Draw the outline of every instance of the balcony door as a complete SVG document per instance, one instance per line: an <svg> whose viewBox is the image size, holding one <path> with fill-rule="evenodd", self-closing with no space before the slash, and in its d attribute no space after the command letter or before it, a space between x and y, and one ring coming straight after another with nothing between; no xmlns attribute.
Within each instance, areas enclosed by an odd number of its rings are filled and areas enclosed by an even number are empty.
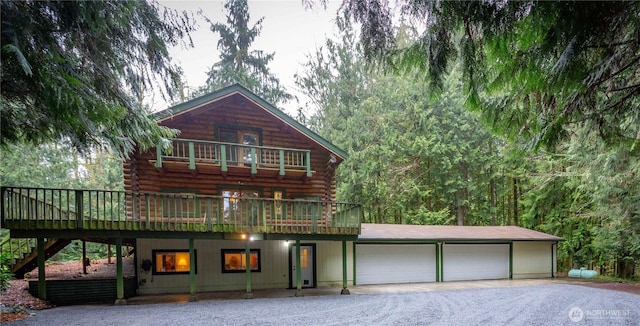
<svg viewBox="0 0 640 326"><path fill-rule="evenodd" d="M226 148L226 153L228 164L242 166L250 166L257 157L259 153L257 148L255 149L256 153L254 158L251 152L251 148L259 145L259 132L255 131L245 130L221 129L219 132L219 138L221 142L236 144L241 144L241 146L228 145Z"/></svg>
<svg viewBox="0 0 640 326"><path fill-rule="evenodd" d="M225 223L249 225L251 226L258 225L261 214L260 207L260 192L256 190L246 189L223 189L221 192L223 203L223 215Z"/></svg>

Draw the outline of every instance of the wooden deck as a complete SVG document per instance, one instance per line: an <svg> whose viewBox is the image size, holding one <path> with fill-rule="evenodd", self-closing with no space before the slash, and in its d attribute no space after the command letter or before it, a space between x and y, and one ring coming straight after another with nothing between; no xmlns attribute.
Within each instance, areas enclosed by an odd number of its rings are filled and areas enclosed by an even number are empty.
<svg viewBox="0 0 640 326"><path fill-rule="evenodd" d="M1 192L2 198L2 227L14 230L81 230L88 231L117 230L167 232L255 233L278 234L359 235L362 212L360 205L349 203L261 198L241 199L180 193L142 193L118 191L31 188L3 187Z"/></svg>

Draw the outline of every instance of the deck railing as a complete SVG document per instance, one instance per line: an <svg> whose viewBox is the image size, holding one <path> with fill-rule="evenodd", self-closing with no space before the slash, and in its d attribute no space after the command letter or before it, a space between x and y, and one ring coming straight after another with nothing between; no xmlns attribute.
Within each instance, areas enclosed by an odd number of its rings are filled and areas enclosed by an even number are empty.
<svg viewBox="0 0 640 326"><path fill-rule="evenodd" d="M161 193L116 191L2 187L2 224L3 228L29 230L46 229L63 230L67 229L100 230L178 231L201 232L241 232L297 234L336 234L357 235L360 231L360 223L363 213L360 205L351 203L265 198L255 198L211 196L188 193Z"/></svg>
<svg viewBox="0 0 640 326"><path fill-rule="evenodd" d="M185 139L172 139L172 147L164 151L159 145L156 149L156 167L163 167L163 161L181 161L188 162L189 169L195 169L197 163L205 163L219 165L224 173L228 170L229 166L239 166L250 167L253 174L257 173L258 168L271 168L278 169L280 175L285 175L287 169L304 171L309 178L312 174L310 164L310 151L306 150L249 145L220 142Z"/></svg>
<svg viewBox="0 0 640 326"><path fill-rule="evenodd" d="M36 245L36 239L26 238L23 239L19 238L12 238L7 234L0 243L0 254L8 258L8 265L10 266L14 265L16 261L21 259L33 249Z"/></svg>

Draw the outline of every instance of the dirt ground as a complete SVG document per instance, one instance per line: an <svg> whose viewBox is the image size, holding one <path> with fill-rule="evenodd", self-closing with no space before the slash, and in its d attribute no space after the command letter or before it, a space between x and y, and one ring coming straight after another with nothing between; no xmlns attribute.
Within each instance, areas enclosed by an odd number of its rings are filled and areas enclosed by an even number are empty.
<svg viewBox="0 0 640 326"><path fill-rule="evenodd" d="M0 307L2 311L0 315L0 322L6 322L21 319L29 316L29 310L39 310L52 308L52 305L30 295L28 291L28 280L37 280L38 276L38 268L25 275L25 279L10 281L11 287L5 292L1 293L0 302ZM111 263L108 263L107 259L93 260L87 268L87 274L83 274L82 265L80 261L59 262L52 262L47 264L46 269L46 276L48 280L59 279L92 278L112 278L116 276L115 267L115 258L112 258ZM608 282L597 280L580 280L579 285L591 287L625 292L640 295L640 283L626 283ZM128 257L123 259L123 274L126 276L135 276L133 259ZM576 279L571 279L572 283Z"/></svg>
<svg viewBox="0 0 640 326"><path fill-rule="evenodd" d="M28 280L38 280L38 268L26 274L24 279L14 280L10 280L10 288L0 294L0 322L7 322L24 318L29 315L28 310L39 310L51 308L53 305L30 295L28 291ZM84 278L114 278L116 275L115 257L111 259L111 263L106 259L92 260L87 268L87 274L83 273L82 261L52 262L47 263L45 269L46 280L54 280ZM126 256L123 260L123 272L124 276L135 276L133 259Z"/></svg>

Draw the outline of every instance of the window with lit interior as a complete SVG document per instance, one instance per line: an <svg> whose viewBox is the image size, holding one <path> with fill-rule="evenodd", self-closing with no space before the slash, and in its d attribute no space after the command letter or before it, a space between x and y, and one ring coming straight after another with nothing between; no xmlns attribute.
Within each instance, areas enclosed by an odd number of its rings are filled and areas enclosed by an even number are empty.
<svg viewBox="0 0 640 326"><path fill-rule="evenodd" d="M154 264L153 273L156 274L188 274L190 271L190 256L188 250L155 250L153 253L153 266Z"/></svg>
<svg viewBox="0 0 640 326"><path fill-rule="evenodd" d="M235 273L246 272L246 251L242 249L221 249L222 265L222 273ZM260 249L250 249L250 264L252 272L260 272L261 268Z"/></svg>

